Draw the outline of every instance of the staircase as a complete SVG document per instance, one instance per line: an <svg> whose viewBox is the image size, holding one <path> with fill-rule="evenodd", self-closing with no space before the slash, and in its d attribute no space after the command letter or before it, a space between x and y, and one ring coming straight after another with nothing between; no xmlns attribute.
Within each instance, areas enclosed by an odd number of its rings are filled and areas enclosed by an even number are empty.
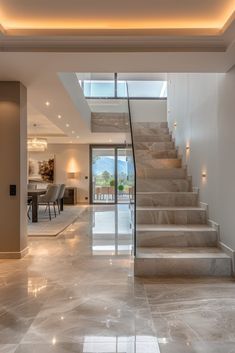
<svg viewBox="0 0 235 353"><path fill-rule="evenodd" d="M137 250L135 262L135 275L140 276L231 276L231 258L218 248L218 235L215 229L208 225L207 213L205 209L199 206L198 193L192 191L192 179L188 177L186 167L182 166L182 161L177 152L166 122L154 123L133 123L133 134L137 174L136 188L137 192L136 199L136 218L137 228L136 232Z"/></svg>

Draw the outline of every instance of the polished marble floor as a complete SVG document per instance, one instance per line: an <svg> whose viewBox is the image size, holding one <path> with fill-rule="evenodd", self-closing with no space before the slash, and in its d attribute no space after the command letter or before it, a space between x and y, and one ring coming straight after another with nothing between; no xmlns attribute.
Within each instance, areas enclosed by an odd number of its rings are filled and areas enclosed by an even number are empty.
<svg viewBox="0 0 235 353"><path fill-rule="evenodd" d="M235 353L235 281L226 279L139 279L133 277L132 238L130 227L130 213L127 205L111 206L96 206L86 209L75 222L70 226L57 238L29 238L30 254L21 260L0 260L0 353L6 353L74 353L193 353Z"/></svg>

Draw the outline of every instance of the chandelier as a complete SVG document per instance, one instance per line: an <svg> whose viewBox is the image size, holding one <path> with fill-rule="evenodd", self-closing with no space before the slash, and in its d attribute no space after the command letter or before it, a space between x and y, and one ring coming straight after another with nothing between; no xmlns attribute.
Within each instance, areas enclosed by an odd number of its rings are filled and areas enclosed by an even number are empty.
<svg viewBox="0 0 235 353"><path fill-rule="evenodd" d="M46 151L47 147L47 140L42 138L28 138L27 143L27 145L28 151L35 152L42 152Z"/></svg>

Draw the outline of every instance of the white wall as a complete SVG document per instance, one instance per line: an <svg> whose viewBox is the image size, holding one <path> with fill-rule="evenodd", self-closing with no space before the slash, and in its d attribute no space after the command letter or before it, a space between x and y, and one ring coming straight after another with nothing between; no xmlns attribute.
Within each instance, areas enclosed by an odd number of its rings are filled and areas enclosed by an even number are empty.
<svg viewBox="0 0 235 353"><path fill-rule="evenodd" d="M188 166L189 173L193 178L193 186L200 187L200 201L209 204L209 218L220 224L221 232L221 241L231 248L235 249L235 217L233 217L233 205L235 198L235 189L234 185L235 175L235 166L233 162L235 151L235 118L235 108L234 104L235 96L235 69L231 72L226 74L172 74L168 75L168 118L169 126L172 131L179 149L179 153L183 155L183 160ZM206 172L206 178L202 178L202 172ZM186 146L190 146L190 150L186 153Z"/></svg>
<svg viewBox="0 0 235 353"><path fill-rule="evenodd" d="M218 215L218 221L221 225L221 234L223 242L234 249L235 249L235 68L228 73L219 75L219 83L218 96L219 100L218 109L218 174L219 178L218 195L218 201L217 205L219 210Z"/></svg>
<svg viewBox="0 0 235 353"><path fill-rule="evenodd" d="M151 122L159 122L166 121L167 119L167 100L131 100L130 103L133 122L142 122L146 121Z"/></svg>
<svg viewBox="0 0 235 353"><path fill-rule="evenodd" d="M72 186L77 187L78 191L78 195L77 200L78 203L89 203L89 145L87 144L49 144L48 147L47 152L44 153L32 152L29 153L29 157L43 158L46 156L54 154L55 158L55 183L64 183L68 186ZM76 175L75 179L69 179L67 173L69 172L75 172ZM88 175L88 179L84 178ZM87 200L84 198L88 198Z"/></svg>

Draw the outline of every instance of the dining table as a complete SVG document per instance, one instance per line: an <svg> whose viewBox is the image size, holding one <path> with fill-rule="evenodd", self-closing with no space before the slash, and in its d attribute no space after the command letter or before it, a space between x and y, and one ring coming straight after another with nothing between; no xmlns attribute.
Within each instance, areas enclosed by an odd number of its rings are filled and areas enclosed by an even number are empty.
<svg viewBox="0 0 235 353"><path fill-rule="evenodd" d="M46 193L46 189L28 189L28 197L31 197L32 199L32 222L34 223L38 222L38 196L43 195Z"/></svg>

